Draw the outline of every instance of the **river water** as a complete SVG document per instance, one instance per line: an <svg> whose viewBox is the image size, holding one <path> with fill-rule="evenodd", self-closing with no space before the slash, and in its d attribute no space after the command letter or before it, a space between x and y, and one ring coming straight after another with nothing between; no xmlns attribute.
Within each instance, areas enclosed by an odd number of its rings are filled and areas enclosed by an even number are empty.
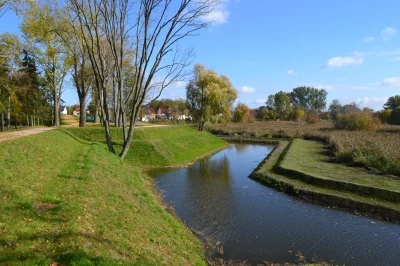
<svg viewBox="0 0 400 266"><path fill-rule="evenodd" d="M277 263L296 262L299 252L310 262L314 260L343 265L400 265L400 225L398 225L312 204L301 202L275 190L247 178L257 166L272 150L271 146L248 144L232 144L230 147L196 163L187 168L151 171L150 175L155 176L157 189L162 191L165 201L173 207L178 217L193 230L198 231L214 241L221 241L224 251L222 258L228 260L246 260L250 263L255 264L265 261Z"/></svg>

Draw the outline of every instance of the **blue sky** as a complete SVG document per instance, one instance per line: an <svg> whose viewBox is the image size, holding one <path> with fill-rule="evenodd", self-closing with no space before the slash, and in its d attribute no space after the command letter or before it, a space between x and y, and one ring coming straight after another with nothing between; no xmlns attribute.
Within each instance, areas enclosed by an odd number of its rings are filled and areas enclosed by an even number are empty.
<svg viewBox="0 0 400 266"><path fill-rule="evenodd" d="M194 47L196 54L195 63L199 63L229 77L239 92L239 100L253 107L262 106L268 96L281 90L289 91L298 86L311 86L328 90L328 103L333 99L338 99L343 103L356 102L362 107L368 106L378 111L389 96L400 94L400 22L399 17L400 1L349 0L322 1L316 0L223 0L213 16L215 23L201 32L200 36L188 39L181 45ZM18 19L10 12L0 18L0 32L9 31L18 31ZM185 97L184 82L179 82L164 90L163 97L172 98ZM67 89L63 97L67 104L78 103L74 89Z"/></svg>

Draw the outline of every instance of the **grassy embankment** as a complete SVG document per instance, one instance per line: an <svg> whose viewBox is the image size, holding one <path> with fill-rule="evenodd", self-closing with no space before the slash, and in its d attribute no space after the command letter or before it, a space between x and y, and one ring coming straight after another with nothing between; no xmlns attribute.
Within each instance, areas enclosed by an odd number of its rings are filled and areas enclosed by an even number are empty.
<svg viewBox="0 0 400 266"><path fill-rule="evenodd" d="M102 128L84 129L75 128L55 130L0 144L0 264L49 265L54 262L64 265L161 265L204 264L205 260L202 245L192 233L175 217L165 210L160 199L154 191L151 179L142 173L140 167L165 166L175 164L185 164L208 152L223 147L225 143L207 133L199 133L186 127L144 129L136 133L132 149L125 162L108 152L103 140L103 132ZM118 134L116 129L113 135L118 142Z"/></svg>
<svg viewBox="0 0 400 266"><path fill-rule="evenodd" d="M327 205L340 207L353 211L357 210L365 213L400 222L400 178L383 174L385 173L400 176L400 127L383 125L381 129L376 131L353 131L335 130L330 122L324 121L315 125L310 125L303 122L281 122L232 123L227 125L212 125L208 130L212 133L238 139L275 140L280 139L281 143L269 157L252 176L269 185L306 200L323 203ZM287 146L290 140L294 140L291 146ZM316 140L318 141L306 141L302 139Z"/></svg>
<svg viewBox="0 0 400 266"><path fill-rule="evenodd" d="M234 123L226 125L212 125L208 129L211 133L219 135L230 136L237 138L272 139L288 139L299 138L319 140L327 143L332 151L336 162L374 168L383 172L395 175L400 176L400 126L395 126L383 125L380 130L374 131L355 131L335 130L331 122L323 121L314 125L310 125L304 122L296 122L278 121L276 122Z"/></svg>
<svg viewBox="0 0 400 266"><path fill-rule="evenodd" d="M400 222L400 179L392 176L386 176L373 174L362 168L357 168L344 165L336 164L330 161L330 156L326 154L326 150L323 144L313 141L297 139L290 141L283 141L256 170L251 177L265 184L278 189L301 199L346 209L352 212L362 213L376 217L390 220L394 222Z"/></svg>

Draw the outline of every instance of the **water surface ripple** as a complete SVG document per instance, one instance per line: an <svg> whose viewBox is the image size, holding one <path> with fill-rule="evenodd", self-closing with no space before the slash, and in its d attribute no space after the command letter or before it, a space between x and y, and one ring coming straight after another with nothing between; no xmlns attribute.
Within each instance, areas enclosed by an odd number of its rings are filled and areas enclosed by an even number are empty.
<svg viewBox="0 0 400 266"><path fill-rule="evenodd" d="M245 260L254 264L265 261L278 263L295 262L297 252L301 252L310 263L313 259L345 265L400 265L400 225L393 224L316 205L301 202L252 180L247 177L272 150L271 146L248 144L234 144L224 150L187 168L154 171L150 173L157 180L157 189L163 191L165 201L173 206L177 214L188 226L212 239L223 243L224 252L222 259Z"/></svg>

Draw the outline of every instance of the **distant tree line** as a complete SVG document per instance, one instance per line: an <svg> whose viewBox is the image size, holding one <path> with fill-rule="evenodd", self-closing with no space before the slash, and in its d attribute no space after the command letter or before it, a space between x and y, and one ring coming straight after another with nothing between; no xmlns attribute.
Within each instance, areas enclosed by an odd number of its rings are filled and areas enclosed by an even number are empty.
<svg viewBox="0 0 400 266"><path fill-rule="evenodd" d="M19 125L31 126L46 125L51 125L52 116L55 114L51 112L52 101L50 89L50 85L45 75L41 75L35 55L25 50L17 35L6 33L0 34L0 131L9 130L12 126L16 127Z"/></svg>
<svg viewBox="0 0 400 266"><path fill-rule="evenodd" d="M391 96L383 106L383 110L375 112L372 108L362 108L364 109L359 108L357 104L353 103L342 105L339 100L335 99L330 105L328 110L329 116L333 121L337 120L341 116L348 114L355 113L359 113L363 112L368 113L380 119L381 122L387 124L393 124L400 125L400 95Z"/></svg>
<svg viewBox="0 0 400 266"><path fill-rule="evenodd" d="M300 121L305 119L311 122L317 121L326 107L326 103L327 91L323 89L318 89L310 87L306 87L298 87L292 90L292 92L285 92L281 91L277 93L268 96L268 100L266 101L265 105L253 110L255 119L263 121L283 120L292 121Z"/></svg>

